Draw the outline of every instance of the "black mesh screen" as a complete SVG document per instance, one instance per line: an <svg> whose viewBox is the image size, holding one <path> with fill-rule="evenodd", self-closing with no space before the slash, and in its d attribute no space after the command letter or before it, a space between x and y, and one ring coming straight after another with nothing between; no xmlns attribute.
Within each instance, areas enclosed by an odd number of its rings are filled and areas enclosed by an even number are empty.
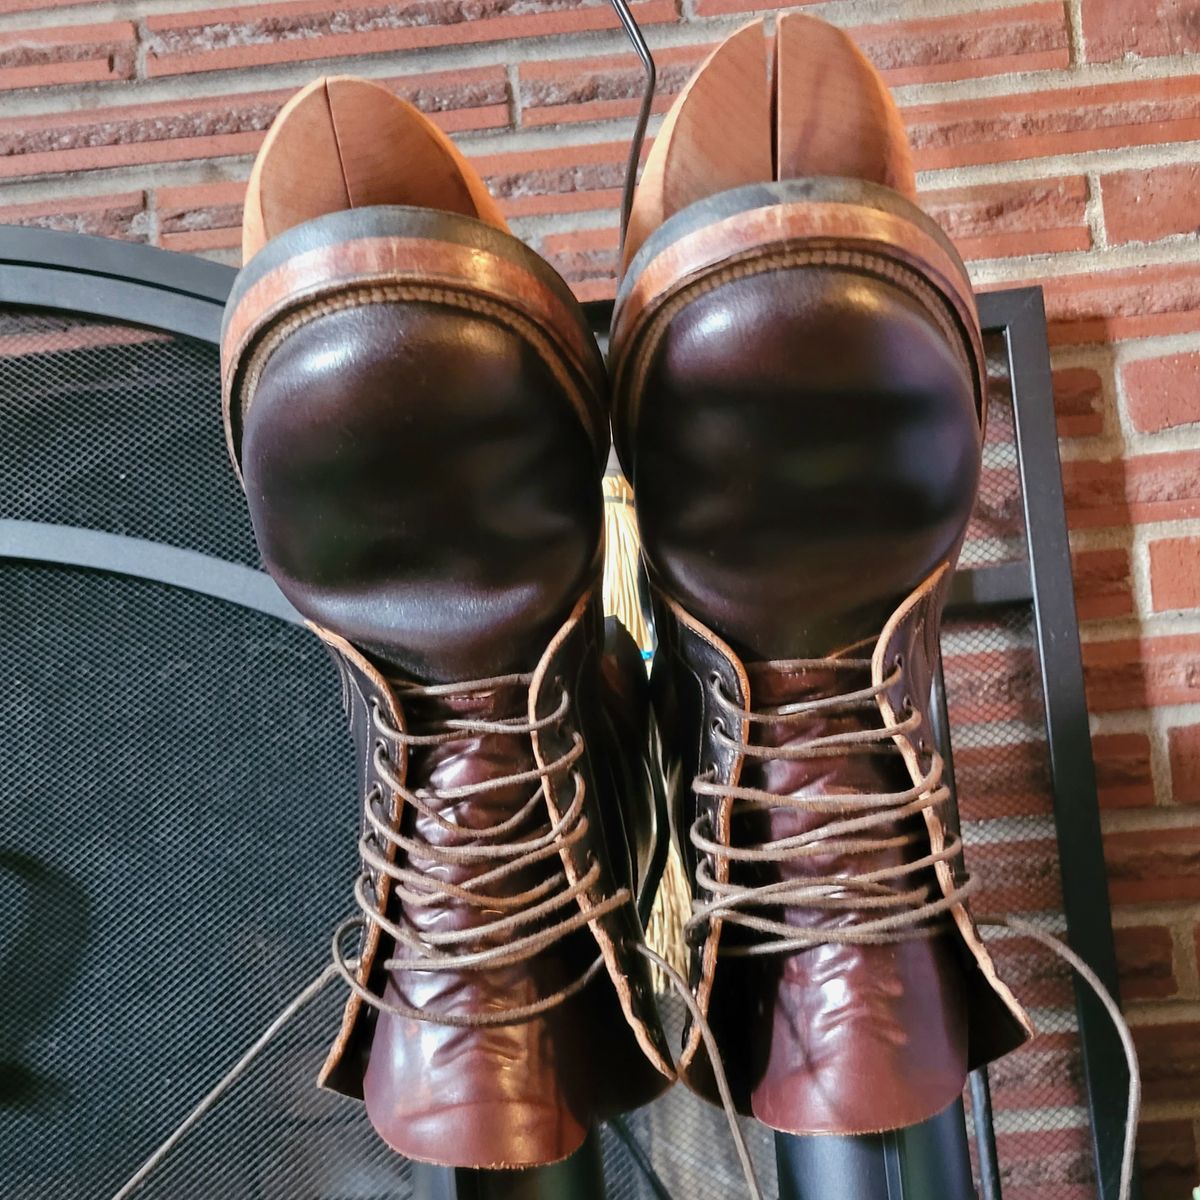
<svg viewBox="0 0 1200 1200"><path fill-rule="evenodd" d="M68 524L158 541L257 566L259 559L235 478L226 458L221 423L217 347L208 344L108 322L57 313L0 310L0 394L3 398L3 438L0 442L0 518Z"/></svg>
<svg viewBox="0 0 1200 1200"><path fill-rule="evenodd" d="M960 556L960 567L984 567L1025 560L1027 552L1012 411L1012 397L1008 369L1006 343L1002 335L985 336L989 375L988 381L987 414L980 483L975 509Z"/></svg>
<svg viewBox="0 0 1200 1200"><path fill-rule="evenodd" d="M4 1084L0 1117L0 1195L11 1197L111 1195L326 959L328 933L353 874L355 808L336 678L318 643L303 631L262 615L160 585L101 573L7 565L0 573L0 654L9 671L0 707L5 748L0 926L4 931ZM198 1134L179 1155L180 1169L201 1170L217 1192L263 1197L254 1175L270 1159L294 1162L297 1129L356 1117L310 1087L321 1043L333 1026L327 1015L295 1030L303 1061L287 1068L288 1087L241 1088L237 1103L253 1104L234 1147Z"/></svg>
<svg viewBox="0 0 1200 1200"><path fill-rule="evenodd" d="M330 925L347 912L355 864L356 798L336 676L315 638L276 619L187 592L118 575L3 562L0 566L0 656L8 675L0 696L0 731L5 753L0 798L0 1195L9 1200L111 1196L327 960ZM221 438L216 347L123 325L33 310L0 313L0 517L70 524L167 542L243 563L258 562L251 529ZM409 1168L373 1137L359 1107L312 1086L344 999L330 986L149 1178L139 1197L405 1197Z"/></svg>

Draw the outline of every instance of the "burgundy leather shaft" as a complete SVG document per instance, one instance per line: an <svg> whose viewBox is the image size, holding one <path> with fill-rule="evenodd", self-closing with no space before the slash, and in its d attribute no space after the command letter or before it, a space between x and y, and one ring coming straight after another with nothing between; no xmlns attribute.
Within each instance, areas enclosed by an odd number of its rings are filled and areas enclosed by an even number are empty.
<svg viewBox="0 0 1200 1200"><path fill-rule="evenodd" d="M595 1121L654 1098L672 1074L644 962L633 949L643 935L638 911L661 834L646 757L645 671L618 634L607 660L600 602L604 381L598 355L573 353L583 321L560 280L513 239L472 222L396 208L324 217L299 230L295 255L269 244L229 317L225 367L230 435L266 568L332 651L340 670L368 816L364 842L385 867L365 866L366 921L343 1024L322 1074L322 1083L363 1099L382 1139L408 1157L467 1167L525 1167L573 1153ZM480 859L481 843L515 858L528 840L551 836L576 795L584 798L569 841L478 888L492 903L481 903L471 884L507 858ZM442 965L442 956L500 953L523 936L552 933L520 961ZM571 318L568 330L544 330L494 279ZM585 878L591 886L529 922L485 931ZM337 275L339 261L396 262L394 275L363 281ZM404 252L416 263L461 264L462 278L406 277ZM383 840L369 822L386 808L393 838ZM352 812L342 798L328 797L331 821ZM506 823L512 832L482 843L474 834ZM550 1000L552 1006L520 1021L506 1015Z"/></svg>
<svg viewBox="0 0 1200 1200"><path fill-rule="evenodd" d="M738 789L809 798L904 794L933 763L929 698L944 585L972 511L980 469L981 367L978 329L962 323L970 292L960 263L950 286L918 268L915 246L947 262L945 239L903 198L831 179L810 219L797 203L785 218L812 240L770 241L782 221L769 207L770 185L710 202L727 223L709 236L697 217L681 214L678 247L664 229L635 266L664 289L659 295L627 280L616 322L616 441L637 497L644 551L655 592L660 643L652 681L673 797L673 822L700 906L715 898L695 878L703 856L691 843L692 830L733 849L763 847L834 822L832 811L778 804L765 811L732 796ZM1021 1043L1028 1023L995 973L962 905L952 905L932 932L878 944L846 944L837 934L870 920L872 913L834 905L777 905L767 915L797 929L828 928L829 940L785 952L738 956L738 946L763 943L762 932L719 917L694 930L691 983L713 1026L738 1105L780 1130L804 1133L865 1133L911 1125L938 1113L960 1093L968 1068ZM808 878L846 878L935 856L945 839L940 815L915 811L870 829L881 848L851 856L833 846L824 854L750 862L711 854L704 865L720 885L800 885ZM887 710L919 721L910 738L881 733L877 752L786 758L787 751L821 736L889 730ZM857 710L819 712L804 720L747 722L732 731L728 703L756 713L867 688L877 697ZM711 1066L694 1028L685 1039L680 1071L693 1087L715 1100ZM904 889L939 897L953 882L946 864L904 874ZM791 664L851 655L865 663L857 672ZM765 206L759 246L749 237L752 213L737 213L737 203ZM726 225L743 238L722 263L715 240ZM710 263L673 278L666 263L686 263L691 253ZM903 660L895 695L883 684ZM875 644L895 619L894 645ZM852 229L857 241L837 242L838 228ZM697 778L718 795L695 792Z"/></svg>

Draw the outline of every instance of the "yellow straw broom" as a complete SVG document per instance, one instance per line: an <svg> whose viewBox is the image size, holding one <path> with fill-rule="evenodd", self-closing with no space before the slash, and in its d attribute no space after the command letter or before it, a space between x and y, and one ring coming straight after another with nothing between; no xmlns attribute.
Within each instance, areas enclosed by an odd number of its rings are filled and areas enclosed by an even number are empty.
<svg viewBox="0 0 1200 1200"><path fill-rule="evenodd" d="M605 613L618 619L631 634L647 657L653 650L652 634L641 604L638 583L640 544L632 488L623 475L611 466L603 481L605 504L605 553L603 595ZM646 932L649 945L686 978L688 967L683 938L684 924L691 910L691 896L677 848L672 839L666 865ZM661 992L667 991L667 982L655 968L655 986Z"/></svg>

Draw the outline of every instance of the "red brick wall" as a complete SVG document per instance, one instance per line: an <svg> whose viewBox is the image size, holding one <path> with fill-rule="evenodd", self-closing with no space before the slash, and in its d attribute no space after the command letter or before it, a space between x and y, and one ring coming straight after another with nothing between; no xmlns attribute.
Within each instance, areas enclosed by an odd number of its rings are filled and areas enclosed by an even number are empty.
<svg viewBox="0 0 1200 1200"><path fill-rule="evenodd" d="M1126 1000L1144 1059L1147 1103L1142 1145L1148 1200L1183 1197L1200 1179L1196 1158L1200 1103L1200 367L1200 5L1196 0L1071 0L1029 4L991 0L832 0L812 10L852 29L898 91L916 153L924 202L957 240L981 287L1040 282L1046 290L1088 687ZM640 77L603 0L351 0L298 0L214 9L197 0L133 0L119 4L0 0L0 219L105 234L234 260L242 190L254 151L281 100L320 71L360 73L384 79L452 131L489 180L517 232L549 256L585 297L611 295L617 194ZM637 0L634 7L659 52L662 111L708 46L742 23L755 0Z"/></svg>

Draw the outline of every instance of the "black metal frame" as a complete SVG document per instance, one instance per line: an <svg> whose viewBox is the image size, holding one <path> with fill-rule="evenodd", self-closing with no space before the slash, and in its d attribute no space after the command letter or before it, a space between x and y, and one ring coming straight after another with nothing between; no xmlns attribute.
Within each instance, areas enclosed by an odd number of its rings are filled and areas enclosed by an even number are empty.
<svg viewBox="0 0 1200 1200"><path fill-rule="evenodd" d="M1018 603L1032 604L1043 684L1046 726L1068 941L1116 995L1116 969L1068 548L1041 288L1021 288L980 295L979 310L985 331L1004 335L1009 356L1017 448L1029 551L1027 563L959 571L951 593L950 608L958 611ZM213 343L219 342L223 304L236 275L233 269L192 256L81 235L0 226L0 305L51 308L136 324ZM205 555L95 531L17 521L0 521L0 559L26 559L118 572L203 592L289 620L299 619L266 574ZM1120 1044L1099 1001L1076 981L1076 999L1100 1200L1116 1200L1125 1112L1126 1070ZM979 1073L971 1081L985 1200L1000 1200L1000 1182L988 1115L986 1074ZM446 1196L477 1194L443 1175L438 1185ZM607 324L603 305L590 307L597 324ZM507 1188L488 1195L516 1195Z"/></svg>
<svg viewBox="0 0 1200 1200"><path fill-rule="evenodd" d="M1015 603L1031 604L1042 686L1053 807L1068 944L1089 964L1112 995L1118 997L1117 971L1073 584L1042 288L1028 287L981 294L977 302L984 332L1003 335L1007 355L1028 558L1026 562L958 572L948 610L962 612ZM1128 1070L1119 1037L1100 1001L1081 980L1073 981L1099 1199L1117 1200L1125 1129ZM1001 1200L1001 1185L992 1130L986 1072L978 1072L971 1082L973 1106L986 1128L976 1128L985 1200ZM1130 1200L1141 1193L1135 1174Z"/></svg>

